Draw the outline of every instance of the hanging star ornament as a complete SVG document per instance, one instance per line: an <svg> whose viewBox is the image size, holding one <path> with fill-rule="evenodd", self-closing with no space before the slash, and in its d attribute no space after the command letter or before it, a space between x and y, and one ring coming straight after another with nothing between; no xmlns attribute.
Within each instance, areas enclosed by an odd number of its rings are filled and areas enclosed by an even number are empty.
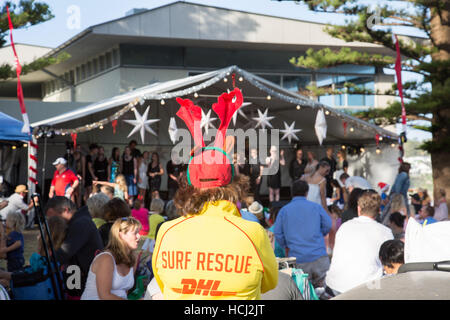
<svg viewBox="0 0 450 320"><path fill-rule="evenodd" d="M280 131L284 134L281 140L283 140L287 138L290 145L292 138L296 139L294 140L299 140L297 136L295 134L303 130L299 129L295 129L294 127L295 125L295 121L294 120L290 126L289 127L285 121L284 123L285 129L281 130Z"/></svg>
<svg viewBox="0 0 450 320"><path fill-rule="evenodd" d="M201 128L205 128L205 133L208 134L209 127L215 129L215 127L212 123L213 121L217 120L217 118L211 117L211 109L205 114L203 110L202 108Z"/></svg>
<svg viewBox="0 0 450 320"><path fill-rule="evenodd" d="M149 120L147 119L150 107L149 105L142 116L138 112L135 107L133 110L136 118L135 120L125 120L123 121L134 126L133 130L130 133L127 137L128 138L135 133L139 131L141 136L141 140L144 144L145 132L146 131L156 136L158 135L151 129L150 125L153 123L160 121L160 119L151 119Z"/></svg>
<svg viewBox="0 0 450 320"><path fill-rule="evenodd" d="M269 121L275 118L273 116L269 117L267 115L268 110L267 108L263 114L258 108L258 117L252 119L257 121L257 123L255 127L256 129L259 125L263 129L267 128L265 127L267 126L271 128L272 128L272 126Z"/></svg>
<svg viewBox="0 0 450 320"><path fill-rule="evenodd" d="M320 144L321 146L323 141L326 138L327 126L324 113L322 109L320 109L317 114L316 118L315 127L315 131Z"/></svg>
<svg viewBox="0 0 450 320"><path fill-rule="evenodd" d="M175 144L176 140L176 138L178 130L174 116L170 118L169 126L168 130L170 138L173 144Z"/></svg>
<svg viewBox="0 0 450 320"><path fill-rule="evenodd" d="M239 114L240 115L247 120L248 120L247 116L245 114L242 110L242 108L251 104L253 104L250 102L244 102L238 110L234 113L232 118L233 122L233 125L236 126L237 115Z"/></svg>

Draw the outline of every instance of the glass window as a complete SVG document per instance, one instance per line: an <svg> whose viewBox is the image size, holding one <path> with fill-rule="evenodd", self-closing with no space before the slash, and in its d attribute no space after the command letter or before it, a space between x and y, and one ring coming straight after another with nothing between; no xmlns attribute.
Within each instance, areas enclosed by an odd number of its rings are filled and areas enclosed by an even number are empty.
<svg viewBox="0 0 450 320"><path fill-rule="evenodd" d="M112 66L112 54L111 52L107 52L105 56L106 57L105 59L106 65L106 69L110 69Z"/></svg>
<svg viewBox="0 0 450 320"><path fill-rule="evenodd" d="M258 76L276 84L279 85L281 84L281 76L277 75L258 74Z"/></svg>
<svg viewBox="0 0 450 320"><path fill-rule="evenodd" d="M98 69L98 58L96 58L92 60L92 74L94 75L98 73L99 72Z"/></svg>
<svg viewBox="0 0 450 320"><path fill-rule="evenodd" d="M90 61L86 63L86 76L87 78L91 76L92 74L92 62Z"/></svg>
<svg viewBox="0 0 450 320"><path fill-rule="evenodd" d="M105 57L106 56L102 55L100 56L99 57L99 72L100 72L106 69Z"/></svg>
<svg viewBox="0 0 450 320"><path fill-rule="evenodd" d="M77 84L80 80L81 82L81 67L76 67L76 78Z"/></svg>
<svg viewBox="0 0 450 320"><path fill-rule="evenodd" d="M74 70L71 70L69 73L69 79L70 83L71 83L73 84L75 79L74 79L75 77Z"/></svg>
<svg viewBox="0 0 450 320"><path fill-rule="evenodd" d="M81 80L84 80L86 77L86 65L84 64L82 65L81 66Z"/></svg>
<svg viewBox="0 0 450 320"><path fill-rule="evenodd" d="M353 73L354 74L375 74L376 70L377 69L373 66L366 66L352 65L348 64L346 65L342 65L318 70L319 73L341 73L345 74L345 73L349 74Z"/></svg>
<svg viewBox="0 0 450 320"><path fill-rule="evenodd" d="M283 76L283 87L288 90L291 91L298 92L302 90L300 89L306 89L306 85L307 86L310 84L311 80L311 75L297 75L295 76Z"/></svg>
<svg viewBox="0 0 450 320"><path fill-rule="evenodd" d="M119 50L117 49L113 49L112 53L113 65L114 66L119 65Z"/></svg>

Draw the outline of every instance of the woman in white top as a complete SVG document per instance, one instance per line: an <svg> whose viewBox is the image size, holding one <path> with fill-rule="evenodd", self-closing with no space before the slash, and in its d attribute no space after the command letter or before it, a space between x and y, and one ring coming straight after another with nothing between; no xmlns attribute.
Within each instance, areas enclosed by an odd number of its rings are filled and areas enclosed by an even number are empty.
<svg viewBox="0 0 450 320"><path fill-rule="evenodd" d="M139 232L142 226L139 221L131 217L121 218L116 220L111 228L109 240L104 252L97 255L94 259L90 267L85 289L80 300L127 300L127 291L133 287L134 283L134 267L136 262L136 258L133 252L137 249L140 238Z"/></svg>
<svg viewBox="0 0 450 320"><path fill-rule="evenodd" d="M307 154L307 158L308 160L304 170L304 175L306 176L314 174L314 173L319 162L316 159L314 152L310 151L308 151Z"/></svg>
<svg viewBox="0 0 450 320"><path fill-rule="evenodd" d="M315 171L312 175L304 176L303 180L307 182L309 186L309 192L308 190L307 200L317 203L320 205L322 205L326 212L328 212L328 208L326 200L326 179L325 177L328 173L330 169L330 165L325 161L321 161L317 166Z"/></svg>
<svg viewBox="0 0 450 320"><path fill-rule="evenodd" d="M139 195L142 199L142 203L145 203L145 198L146 192L149 186L148 183L147 169L149 162L149 157L150 153L146 150L138 160L138 182L137 184Z"/></svg>

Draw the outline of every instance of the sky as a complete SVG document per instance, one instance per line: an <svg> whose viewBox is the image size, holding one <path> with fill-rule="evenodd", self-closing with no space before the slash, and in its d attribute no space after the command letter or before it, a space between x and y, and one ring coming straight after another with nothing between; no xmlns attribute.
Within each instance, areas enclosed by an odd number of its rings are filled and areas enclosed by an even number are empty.
<svg viewBox="0 0 450 320"><path fill-rule="evenodd" d="M134 8L143 8L150 9L176 2L171 0L55 0L39 0L50 5L54 18L44 23L20 30L14 30L14 42L54 48L91 26L125 16L125 13ZM348 17L339 14L325 13L317 13L309 11L306 5L291 1L261 0L190 0L189 2L257 13L277 16L308 21L336 24L343 24ZM395 28L396 33L417 36L425 36L420 31L410 28ZM411 139L423 140L432 137L427 133L416 130L411 130ZM418 79L413 73L402 73L403 82ZM374 0L359 1L368 4L375 10L376 5L384 1ZM405 4L395 4L399 1L388 1L395 6L400 6ZM386 73L394 74L394 71L385 69ZM18 4L18 0L12 1Z"/></svg>

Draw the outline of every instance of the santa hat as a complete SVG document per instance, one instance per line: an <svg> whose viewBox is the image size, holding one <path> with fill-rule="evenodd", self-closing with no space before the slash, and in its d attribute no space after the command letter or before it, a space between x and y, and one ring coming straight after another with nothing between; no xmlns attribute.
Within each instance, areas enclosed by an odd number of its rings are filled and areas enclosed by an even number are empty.
<svg viewBox="0 0 450 320"><path fill-rule="evenodd" d="M230 183L234 175L234 168L232 159L226 150L230 150L234 144L234 137L226 137L226 132L233 115L241 106L243 102L243 97L241 92L237 87L234 90L228 93L224 93L218 97L218 102L212 105L212 109L218 116L221 122L216 135L213 147L206 147L203 138L200 124L202 115L201 108L188 99L177 98L176 101L180 104L180 108L177 114L186 124L194 140L195 145L188 164L187 173L187 178L190 185L199 188L212 188L224 186Z"/></svg>
<svg viewBox="0 0 450 320"><path fill-rule="evenodd" d="M383 182L379 182L378 185L379 189L380 187L381 192L387 192L390 187L390 185Z"/></svg>

